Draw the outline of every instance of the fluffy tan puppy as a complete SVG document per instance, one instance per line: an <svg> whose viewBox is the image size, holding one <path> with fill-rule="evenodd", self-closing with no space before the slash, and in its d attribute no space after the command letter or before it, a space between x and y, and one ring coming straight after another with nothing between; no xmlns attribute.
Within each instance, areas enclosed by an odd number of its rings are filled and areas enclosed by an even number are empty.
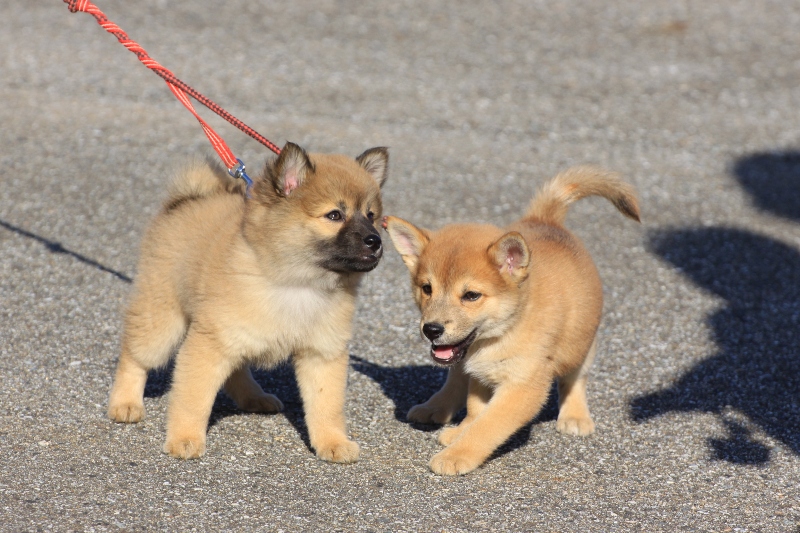
<svg viewBox="0 0 800 533"><path fill-rule="evenodd" d="M602 311L602 286L594 264L580 241L562 226L569 204L581 198L595 194L609 199L624 215L639 221L639 212L634 190L612 174L589 167L576 167L558 175L538 192L524 218L504 229L488 225L469 224L448 226L436 232L421 229L399 218L385 217L384 226L410 272L414 297L421 310L421 331L431 342L431 356L436 363L450 366L445 385L425 403L411 408L407 418L413 422L446 424L466 405L467 415L458 426L443 429L438 440L445 448L431 459L430 468L440 475L464 474L477 468L505 441L538 414L547 399L552 381L558 379L559 405L558 432L585 436L595 431L586 400L587 373L595 355L595 338Z"/></svg>
<svg viewBox="0 0 800 533"><path fill-rule="evenodd" d="M373 221L382 211L380 188L387 176L388 154L385 148L371 148L355 159L340 155L308 154L296 144L287 143L279 157L268 163L263 175L256 180L250 195L223 170L205 163L196 163L177 178L160 213L155 218L143 240L138 271L125 321L121 353L109 400L108 417L118 422L138 422L144 417L143 394L148 370L166 365L178 344L167 414L165 452L178 458L197 458L205 453L206 429L214 399L221 386L242 411L275 412L283 409L279 398L264 392L251 375L249 365L272 367L291 355L305 411L310 443L319 458L337 462L352 462L358 459L359 446L347 437L343 411L348 363L348 344L360 278L377 265L384 249Z"/></svg>

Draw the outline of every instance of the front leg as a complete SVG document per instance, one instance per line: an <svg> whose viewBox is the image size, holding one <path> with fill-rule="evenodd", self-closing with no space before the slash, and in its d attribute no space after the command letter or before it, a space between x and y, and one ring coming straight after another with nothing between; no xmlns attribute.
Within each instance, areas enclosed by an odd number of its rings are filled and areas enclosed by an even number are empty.
<svg viewBox="0 0 800 533"><path fill-rule="evenodd" d="M449 368L446 381L442 388L437 392L426 402L412 407L407 414L408 421L426 424L446 424L465 406L469 377L464 373L463 363L459 363Z"/></svg>
<svg viewBox="0 0 800 533"><path fill-rule="evenodd" d="M190 330L177 355L167 411L166 440L163 450L171 456L186 459L197 458L205 454L206 431L209 418L216 395L232 370L230 360L223 355L223 347L209 335Z"/></svg>
<svg viewBox="0 0 800 533"><path fill-rule="evenodd" d="M539 380L535 383L506 384L498 387L483 411L461 433L451 444L432 458L429 466L433 472L443 475L453 475L466 474L483 464L493 452L517 431L538 414L548 397L550 380Z"/></svg>
<svg viewBox="0 0 800 533"><path fill-rule="evenodd" d="M476 379L470 377L469 381L467 399L466 403L467 411L466 416L459 425L450 427L443 429L438 438L439 443L445 446L449 445L457 439L460 435L484 410L491 398L493 392L491 388L481 383Z"/></svg>
<svg viewBox="0 0 800 533"><path fill-rule="evenodd" d="M351 463L357 461L359 454L359 445L347 438L344 411L345 395L349 357L346 351L334 357L326 356L312 350L304 350L296 353L293 359L297 381L304 407L306 425L308 429L310 442L319 458L329 461L341 463Z"/></svg>

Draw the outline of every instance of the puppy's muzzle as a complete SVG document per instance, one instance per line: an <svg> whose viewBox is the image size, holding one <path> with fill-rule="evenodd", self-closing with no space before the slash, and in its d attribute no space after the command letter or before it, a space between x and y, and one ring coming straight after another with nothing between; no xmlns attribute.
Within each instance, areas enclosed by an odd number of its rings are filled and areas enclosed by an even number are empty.
<svg viewBox="0 0 800 533"><path fill-rule="evenodd" d="M434 341L443 335L445 328L442 324L433 322L431 323L425 323L422 328L423 333L430 341Z"/></svg>
<svg viewBox="0 0 800 533"><path fill-rule="evenodd" d="M376 255L381 251L382 246L382 242L381 237L376 233L368 234L363 240L366 247Z"/></svg>

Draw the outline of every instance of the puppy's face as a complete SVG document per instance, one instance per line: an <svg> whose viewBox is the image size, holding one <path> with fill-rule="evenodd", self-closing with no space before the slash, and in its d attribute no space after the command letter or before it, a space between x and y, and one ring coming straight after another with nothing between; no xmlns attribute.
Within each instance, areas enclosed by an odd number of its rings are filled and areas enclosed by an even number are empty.
<svg viewBox="0 0 800 533"><path fill-rule="evenodd" d="M282 257L291 259L309 269L318 268L335 272L366 272L376 267L383 253L382 239L373 222L381 217L382 209L380 189L387 176L388 154L386 148L372 148L354 159L342 155L320 154L308 154L297 145L288 142L278 158L268 166L264 178L254 187L254 197L272 216L264 216L268 222L261 228L265 238L278 239L283 247Z"/></svg>
<svg viewBox="0 0 800 533"><path fill-rule="evenodd" d="M476 340L500 337L512 326L515 315L522 302L521 283L526 279L529 256L528 246L517 232L505 233L497 227L476 225L452 225L432 234L396 217L387 217L383 223L410 272L414 298L421 312L420 332L431 342L431 357L438 363L445 365L455 364L468 355L469 348Z"/></svg>

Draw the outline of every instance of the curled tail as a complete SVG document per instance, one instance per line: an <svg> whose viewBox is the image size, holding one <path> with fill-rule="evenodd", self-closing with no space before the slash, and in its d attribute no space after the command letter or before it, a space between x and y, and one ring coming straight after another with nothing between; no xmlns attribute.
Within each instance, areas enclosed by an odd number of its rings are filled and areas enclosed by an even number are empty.
<svg viewBox="0 0 800 533"><path fill-rule="evenodd" d="M245 192L245 187L241 180L237 180L229 175L226 170L214 161L199 158L191 161L176 174L168 188L168 193L163 205L163 211L170 211L185 203L220 194L236 194L244 196Z"/></svg>
<svg viewBox="0 0 800 533"><path fill-rule="evenodd" d="M569 205L582 198L589 196L601 196L612 202L619 211L626 216L640 222L638 201L633 187L620 179L617 174L594 167L586 166L576 166L562 172L541 187L532 201L523 220L534 220L550 224L562 225Z"/></svg>

